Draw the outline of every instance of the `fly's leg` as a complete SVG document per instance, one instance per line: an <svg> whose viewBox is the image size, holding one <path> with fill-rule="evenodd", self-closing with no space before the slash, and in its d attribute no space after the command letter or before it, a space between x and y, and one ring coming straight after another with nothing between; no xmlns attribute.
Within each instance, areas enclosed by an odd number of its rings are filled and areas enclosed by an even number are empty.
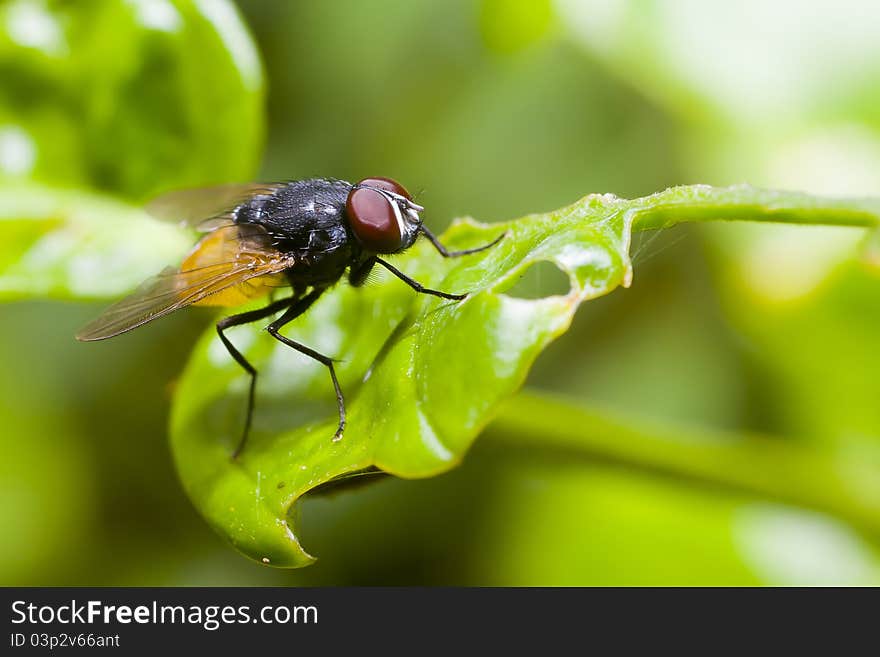
<svg viewBox="0 0 880 657"><path fill-rule="evenodd" d="M280 329L307 310L320 296L324 292L323 287L313 291L294 304L277 319L268 326L267 330L275 339L324 365L328 368L336 396L339 422L338 427L333 439L335 441L340 440L343 434L346 422L346 415L344 398L336 375L332 359L310 348L280 334Z"/></svg>
<svg viewBox="0 0 880 657"><path fill-rule="evenodd" d="M270 304L263 308L227 317L217 322L216 326L217 332L224 346L233 358L250 376L250 382L245 422L242 434L238 444L232 455L233 460L237 459L245 445L250 430L254 406L257 371L238 350L225 335L224 331L228 328L249 323L263 319L276 313L286 307L290 307L293 301L290 297L270 303Z"/></svg>
<svg viewBox="0 0 880 657"><path fill-rule="evenodd" d="M360 287L365 283L371 271L376 263L375 257L371 257L359 265L351 267L349 274L349 283L354 287Z"/></svg>
<svg viewBox="0 0 880 657"><path fill-rule="evenodd" d="M461 300L466 298L467 294L453 294L427 288L420 283L411 278L396 268L386 261L380 258L376 258L375 261L387 269L398 278L404 282L417 292L431 295L446 299L455 300Z"/></svg>
<svg viewBox="0 0 880 657"><path fill-rule="evenodd" d="M454 251L449 251L432 232L422 225L419 229L427 238L441 255L445 258L459 257L476 253L486 250L495 245L503 239L507 233L505 232L498 236L496 239L489 243L479 247L464 250Z"/></svg>

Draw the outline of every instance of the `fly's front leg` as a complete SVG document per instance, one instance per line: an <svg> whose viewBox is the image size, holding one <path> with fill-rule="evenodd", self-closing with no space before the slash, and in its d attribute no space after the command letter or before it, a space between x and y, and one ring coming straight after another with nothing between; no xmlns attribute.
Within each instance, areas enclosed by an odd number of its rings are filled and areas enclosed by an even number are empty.
<svg viewBox="0 0 880 657"><path fill-rule="evenodd" d="M500 235L493 241L485 245L470 249L454 251L449 251L429 229L422 224L419 229L427 238L441 255L445 258L458 257L477 253L488 249L500 242L504 238L507 233L505 232Z"/></svg>
<svg viewBox="0 0 880 657"><path fill-rule="evenodd" d="M417 292L457 301L466 298L468 294L452 294L428 288L408 276L383 259L376 257L376 262L387 269L398 278L404 282Z"/></svg>
<svg viewBox="0 0 880 657"><path fill-rule="evenodd" d="M349 273L349 283L354 287L360 287L365 283L371 271L376 263L376 257L371 257L359 265L352 267Z"/></svg>

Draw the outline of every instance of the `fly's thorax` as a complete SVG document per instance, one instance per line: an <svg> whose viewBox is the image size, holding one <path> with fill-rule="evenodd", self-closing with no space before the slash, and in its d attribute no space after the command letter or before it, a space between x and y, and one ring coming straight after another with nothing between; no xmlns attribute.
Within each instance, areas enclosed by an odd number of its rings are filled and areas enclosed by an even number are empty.
<svg viewBox="0 0 880 657"><path fill-rule="evenodd" d="M310 179L289 183L279 188L270 196L256 199L239 208L237 222L242 223L254 223L262 226L271 237L278 250L296 255L308 260L318 258L323 254L347 250L351 237L347 229L344 210L350 184L343 181L323 179Z"/></svg>

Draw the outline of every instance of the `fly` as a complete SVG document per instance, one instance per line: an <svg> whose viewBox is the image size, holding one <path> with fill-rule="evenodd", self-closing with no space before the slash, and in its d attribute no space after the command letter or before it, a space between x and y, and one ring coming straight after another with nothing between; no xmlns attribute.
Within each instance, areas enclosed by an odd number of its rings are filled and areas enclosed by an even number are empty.
<svg viewBox="0 0 880 657"><path fill-rule="evenodd" d="M376 176L353 184L341 180L318 178L268 185L247 185L173 193L154 202L156 213L174 211L181 203L191 209L187 222L205 233L177 269L168 268L142 284L134 293L113 305L76 335L79 341L95 341L114 337L188 306L237 306L279 287L290 287L292 294L254 310L228 316L216 322L217 334L230 355L249 374L250 382L243 432L231 458L238 458L246 444L254 413L257 371L225 335L226 329L279 315L266 327L270 336L327 367L338 403L338 426L332 440L341 440L346 424L345 400L334 369L333 359L280 333L281 328L307 311L325 291L347 274L354 288L363 285L372 269L379 264L419 293L457 301L467 296L427 288L380 257L408 250L422 234L444 258L464 256L486 250L499 242L504 235L481 247L450 252L422 222L420 213L424 210L398 181Z"/></svg>

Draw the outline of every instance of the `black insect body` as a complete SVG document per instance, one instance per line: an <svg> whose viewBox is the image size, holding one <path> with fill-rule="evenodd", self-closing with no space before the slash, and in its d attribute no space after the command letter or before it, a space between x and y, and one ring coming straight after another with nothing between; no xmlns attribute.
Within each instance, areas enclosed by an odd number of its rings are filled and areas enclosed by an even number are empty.
<svg viewBox="0 0 880 657"><path fill-rule="evenodd" d="M335 283L348 267L365 259L365 252L354 239L345 217L345 202L352 186L341 181L323 180L289 182L268 196L257 196L239 206L234 212L234 221L242 225L247 224L257 226L266 232L274 249L291 256L296 261L285 271L293 286L325 285Z"/></svg>
<svg viewBox="0 0 880 657"><path fill-rule="evenodd" d="M276 339L327 366L337 398L339 423L333 440L341 439L345 426L345 404L332 359L279 333L280 329L310 308L315 301L347 272L353 286L362 285L373 266L381 265L418 292L458 301L466 296L425 288L379 256L407 250L420 234L425 236L444 257L456 257L482 251L496 244L503 235L489 244L467 250L449 252L421 222L421 208L400 184L388 178L367 178L355 184L333 179L310 179L272 185L254 185L175 193L152 204L159 214L169 214L184 206L191 212L187 221L206 233L177 269L169 268L143 284L133 294L114 305L76 335L82 341L103 340L131 330L150 321L190 305L235 306L280 287L290 287L293 293L262 308L222 318L217 324L218 335L233 358L251 376L244 430L232 458L241 454L251 426L257 371L225 336L225 329L280 314L266 329Z"/></svg>

